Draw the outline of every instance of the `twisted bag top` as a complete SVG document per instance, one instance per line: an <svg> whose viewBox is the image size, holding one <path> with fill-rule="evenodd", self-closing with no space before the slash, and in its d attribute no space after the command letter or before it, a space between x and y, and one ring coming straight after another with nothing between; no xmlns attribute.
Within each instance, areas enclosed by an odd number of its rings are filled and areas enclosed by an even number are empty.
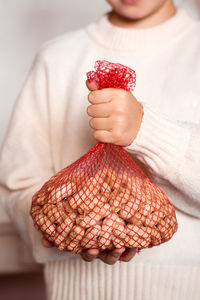
<svg viewBox="0 0 200 300"><path fill-rule="evenodd" d="M33 219L35 228L41 232L45 238L51 242L59 249L79 253L84 249L97 248L101 250L125 247L141 249L158 245L169 240L177 230L177 222L174 209L164 193L155 185L148 178L137 166L121 146L101 143L97 143L91 150L69 166L62 170L54 176L34 195L30 212ZM116 64L105 61L96 61L95 70L87 73L88 80L96 82L99 89L108 88L116 88L125 89L129 91L134 89L136 81L136 76L134 71L120 64Z"/></svg>

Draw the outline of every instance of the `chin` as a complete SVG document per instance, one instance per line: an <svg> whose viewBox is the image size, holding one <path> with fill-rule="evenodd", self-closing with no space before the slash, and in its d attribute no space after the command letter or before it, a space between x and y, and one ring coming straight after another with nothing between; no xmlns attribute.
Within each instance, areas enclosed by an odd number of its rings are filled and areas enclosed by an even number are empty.
<svg viewBox="0 0 200 300"><path fill-rule="evenodd" d="M160 9L163 6L167 3L171 3L170 2L169 0L127 0L126 1L133 2L134 1L135 5L132 4L128 5L124 4L125 0L106 0L108 1L116 15L121 18L126 19L130 21L141 20L146 18L150 16Z"/></svg>
<svg viewBox="0 0 200 300"><path fill-rule="evenodd" d="M115 13L122 18L131 21L141 20L149 16L150 14L151 16L151 12L148 12L142 11L138 9L133 9L135 10L128 10L130 11L125 10L121 10L119 11L115 10Z"/></svg>

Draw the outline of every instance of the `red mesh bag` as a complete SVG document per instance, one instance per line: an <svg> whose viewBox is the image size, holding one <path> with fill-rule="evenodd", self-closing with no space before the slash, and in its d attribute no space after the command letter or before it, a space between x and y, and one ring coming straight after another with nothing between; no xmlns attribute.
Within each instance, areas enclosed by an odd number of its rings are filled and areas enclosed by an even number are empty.
<svg viewBox="0 0 200 300"><path fill-rule="evenodd" d="M101 143L97 143L89 152L54 176L34 195L30 212L33 219L35 228L40 231L43 235L59 249L79 253L84 249L95 248L101 250L125 247L141 249L158 245L169 240L177 230L177 222L174 208L165 195L138 167L121 146ZM99 88L114 87L129 90L134 90L136 78L134 71L120 64L115 64L104 61L96 61L95 70L86 74L89 81L95 80Z"/></svg>

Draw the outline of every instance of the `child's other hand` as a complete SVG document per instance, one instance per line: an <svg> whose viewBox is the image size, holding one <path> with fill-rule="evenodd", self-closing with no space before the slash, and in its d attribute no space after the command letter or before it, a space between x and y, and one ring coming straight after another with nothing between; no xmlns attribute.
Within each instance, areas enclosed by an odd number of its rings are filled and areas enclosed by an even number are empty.
<svg viewBox="0 0 200 300"><path fill-rule="evenodd" d="M42 245L46 248L50 248L53 247L53 244L48 241L48 240L43 237L41 241Z"/></svg>
<svg viewBox="0 0 200 300"><path fill-rule="evenodd" d="M136 99L131 92L120 89L109 88L98 90L94 81L90 83L86 80L86 84L89 90L91 91L88 96L88 99L91 104L87 109L88 115L92 117L90 121L90 125L94 130L94 138L101 142L110 143L122 146L127 146L131 144L136 137L141 125L143 114L143 107Z"/></svg>
<svg viewBox="0 0 200 300"><path fill-rule="evenodd" d="M111 250L101 252L97 249L92 249L86 250L81 253L80 254L83 260L90 262L98 258L99 259L103 261L105 263L111 265L115 264L119 259L122 254L124 254L123 255L120 260L121 261L127 262L131 260L135 255L136 253L136 249L127 249L123 247L124 248ZM45 248L49 248L53 247L53 244L48 241L43 237L41 242L42 244Z"/></svg>
<svg viewBox="0 0 200 300"><path fill-rule="evenodd" d="M124 248L111 250L101 252L97 249L91 249L84 251L80 254L82 258L86 261L90 262L98 258L104 262L105 263L111 265L115 264L119 259L120 258L120 261L128 262L129 261L135 256L137 250L135 249L127 249L123 247ZM123 254L123 255L121 258L119 257Z"/></svg>

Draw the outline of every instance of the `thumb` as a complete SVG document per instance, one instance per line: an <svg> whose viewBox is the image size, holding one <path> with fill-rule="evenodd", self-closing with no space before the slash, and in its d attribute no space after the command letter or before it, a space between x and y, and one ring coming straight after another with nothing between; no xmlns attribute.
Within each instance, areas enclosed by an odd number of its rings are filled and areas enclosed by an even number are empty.
<svg viewBox="0 0 200 300"><path fill-rule="evenodd" d="M95 81L94 80L92 81L87 80L86 83L87 88L91 91L98 90L98 83Z"/></svg>
<svg viewBox="0 0 200 300"><path fill-rule="evenodd" d="M41 243L42 241L42 245L46 248L50 248L53 247L53 243L49 242L45 237L43 237Z"/></svg>

